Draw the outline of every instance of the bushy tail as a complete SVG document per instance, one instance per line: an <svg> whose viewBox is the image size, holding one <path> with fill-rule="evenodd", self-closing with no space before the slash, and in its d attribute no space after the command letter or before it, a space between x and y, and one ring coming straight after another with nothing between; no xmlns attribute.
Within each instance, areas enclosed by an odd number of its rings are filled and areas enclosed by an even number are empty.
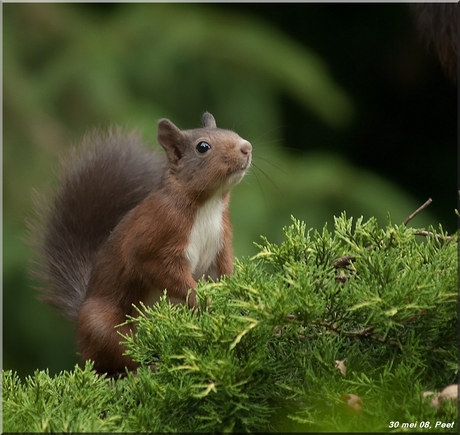
<svg viewBox="0 0 460 435"><path fill-rule="evenodd" d="M98 250L124 214L141 202L161 179L163 159L145 148L134 133L124 137L120 131L104 133L94 132L86 136L81 148L72 150L69 156L63 161L59 187L52 197L51 203L47 205L42 201L37 201L38 220L29 225L31 232L31 243L39 254L33 268L33 275L47 284L41 290L41 299L47 303L56 307L71 320L75 321L80 307L84 299L95 255Z"/></svg>

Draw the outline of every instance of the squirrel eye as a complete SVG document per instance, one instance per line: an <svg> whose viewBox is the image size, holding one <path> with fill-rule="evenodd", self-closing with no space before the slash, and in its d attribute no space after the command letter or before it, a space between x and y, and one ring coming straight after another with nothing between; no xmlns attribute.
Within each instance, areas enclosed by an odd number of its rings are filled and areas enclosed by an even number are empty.
<svg viewBox="0 0 460 435"><path fill-rule="evenodd" d="M207 142L201 141L203 142L198 143L196 147L196 150L199 152L197 153L203 154L207 152L207 151L211 149L211 147Z"/></svg>

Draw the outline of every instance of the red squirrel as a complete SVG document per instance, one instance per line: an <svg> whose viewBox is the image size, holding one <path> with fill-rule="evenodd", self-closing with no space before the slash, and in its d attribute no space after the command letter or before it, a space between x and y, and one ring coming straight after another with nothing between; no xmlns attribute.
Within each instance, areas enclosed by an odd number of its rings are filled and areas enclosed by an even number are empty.
<svg viewBox="0 0 460 435"><path fill-rule="evenodd" d="M135 369L137 365L124 351L119 333L129 334L133 329L132 325L114 328L126 320L127 315L137 315L133 305L156 303L166 288L168 298L174 303L187 303L190 308L197 308L195 287L202 276L214 279L231 274L233 269L232 228L229 217L230 190L240 182L251 163L252 145L233 131L217 128L214 117L206 112L202 118L203 128L181 130L168 119L161 119L158 124L158 140L166 153L166 158L145 149L135 135L123 136L119 131L104 135L97 133L87 136L80 151L74 150L64 167L59 189L47 211L41 211L42 226L33 230L41 234L37 247L42 265L34 273L47 282L47 287L42 290L42 300L59 308L66 316L77 324L77 343L82 359L93 361L97 372L116 373Z"/></svg>

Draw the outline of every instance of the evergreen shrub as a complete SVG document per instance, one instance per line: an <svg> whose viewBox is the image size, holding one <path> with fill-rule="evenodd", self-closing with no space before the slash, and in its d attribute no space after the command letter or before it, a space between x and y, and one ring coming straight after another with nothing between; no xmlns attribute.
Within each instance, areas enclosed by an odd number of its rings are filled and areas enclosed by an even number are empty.
<svg viewBox="0 0 460 435"><path fill-rule="evenodd" d="M154 307L139 307L139 317L127 320L137 324L136 340L130 336L123 337L130 355L142 364L138 371L117 380L95 375L90 364L52 377L41 370L22 381L13 371L3 371L3 430L7 432L97 432L249 432L265 431L330 432L339 431L390 432L403 430L457 432L457 408L452 401L437 409L430 407L430 398L422 398L425 390L439 391L450 384L457 383L458 370L457 345L457 236L447 236L442 229L419 230L388 222L385 228L379 228L376 219L354 221L343 214L335 219L334 230L314 231L296 219L284 229L285 241L276 246L263 237L256 257L236 261L234 274L217 282L200 282L197 291L200 315L184 306L173 306L164 298Z"/></svg>

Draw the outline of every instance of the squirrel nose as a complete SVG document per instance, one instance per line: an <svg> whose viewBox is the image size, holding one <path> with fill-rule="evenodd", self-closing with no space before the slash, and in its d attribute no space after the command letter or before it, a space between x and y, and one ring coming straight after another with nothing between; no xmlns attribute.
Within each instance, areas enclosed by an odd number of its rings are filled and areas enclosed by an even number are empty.
<svg viewBox="0 0 460 435"><path fill-rule="evenodd" d="M245 141L240 147L240 151L245 155L247 155L251 153L252 149L252 145L247 141Z"/></svg>

